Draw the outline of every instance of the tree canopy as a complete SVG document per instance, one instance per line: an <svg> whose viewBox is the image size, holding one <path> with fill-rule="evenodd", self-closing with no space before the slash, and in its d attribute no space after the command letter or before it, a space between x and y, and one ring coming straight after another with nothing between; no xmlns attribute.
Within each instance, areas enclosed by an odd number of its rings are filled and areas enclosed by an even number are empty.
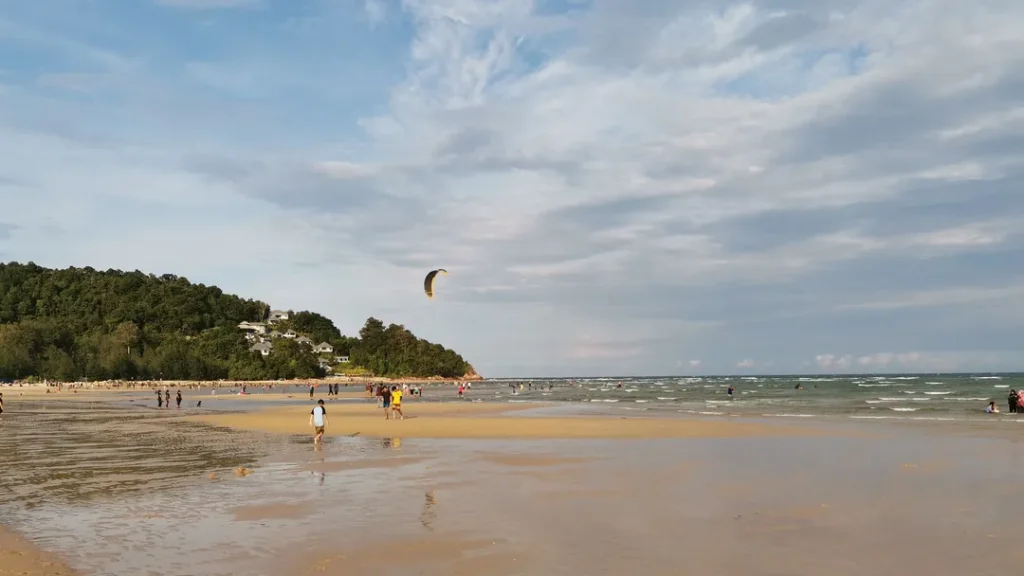
<svg viewBox="0 0 1024 576"><path fill-rule="evenodd" d="M42 378L65 381L80 379L164 379L201 380L220 379L257 380L323 377L322 363L332 364L334 356L349 356L352 364L383 377L461 377L471 369L464 359L453 351L418 338L402 326L369 318L357 337L346 337L328 318L314 312L300 311L273 327L282 332L290 328L316 342L328 342L335 348L332 355L318 358L312 348L285 338L273 339L273 350L267 357L252 351L239 322L264 322L271 309L266 303L223 293L218 287L192 283L183 277L87 268L47 269L34 264L0 263L0 379Z"/></svg>

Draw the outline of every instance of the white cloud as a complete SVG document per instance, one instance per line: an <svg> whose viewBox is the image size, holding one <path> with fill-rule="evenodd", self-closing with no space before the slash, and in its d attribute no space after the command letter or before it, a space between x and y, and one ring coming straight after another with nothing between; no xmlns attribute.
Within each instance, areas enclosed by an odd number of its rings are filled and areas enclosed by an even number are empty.
<svg viewBox="0 0 1024 576"><path fill-rule="evenodd" d="M922 361L869 350L930 349L946 360L967 342L982 351L955 357L959 365L1016 366L1000 348L1024 331L1015 263L1024 257L1022 90L1024 79L1023 4L1006 0L966 3L947 0L679 4L662 0L582 4L563 14L526 0L402 2L403 17L377 0L335 14L283 21L260 31L261 47L244 43L248 30L227 11L217 16L224 45L210 53L167 53L139 38L127 53L155 56L129 59L41 23L18 28L22 42L78 56L66 67L36 70L37 85L9 87L0 97L0 176L32 184L0 187L0 201L16 210L18 226L0 246L5 257L65 264L89 259L193 275L295 308L316 307L352 331L367 314L382 315L462 351L484 373L670 372L681 348L700 356L702 371L729 372L738 357L771 357L778 371L794 370L823 348L810 367L837 371L884 366L911 369ZM374 28L352 43L403 57L380 67L392 84L351 106L350 94L366 85L361 74L306 75L309 58L349 57L352 47L338 45L344 21ZM437 265L452 273L431 305L418 301L418 276ZM216 8L250 3L225 0L163 0L165 6ZM330 31L321 44L305 44L314 25ZM215 62L215 53L244 54L238 61ZM155 65L173 61L182 79ZM274 30L307 30L295 36L273 37ZM281 271L261 275L269 260ZM411 22L413 38L397 37Z"/></svg>
<svg viewBox="0 0 1024 576"><path fill-rule="evenodd" d="M745 359L736 363L736 367L746 369L752 368L755 366L755 362L750 359Z"/></svg>
<svg viewBox="0 0 1024 576"><path fill-rule="evenodd" d="M364 11L367 19L372 26L382 23L387 19L387 7L383 0L364 0Z"/></svg>

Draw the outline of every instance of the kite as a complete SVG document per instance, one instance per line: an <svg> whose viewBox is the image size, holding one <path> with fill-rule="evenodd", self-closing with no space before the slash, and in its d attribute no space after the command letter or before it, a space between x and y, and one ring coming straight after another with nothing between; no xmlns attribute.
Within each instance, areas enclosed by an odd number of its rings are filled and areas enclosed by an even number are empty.
<svg viewBox="0 0 1024 576"><path fill-rule="evenodd" d="M435 278L438 273L447 276L448 272L444 269L437 269L429 272L426 276L424 280L424 291L429 300L433 298L433 286Z"/></svg>

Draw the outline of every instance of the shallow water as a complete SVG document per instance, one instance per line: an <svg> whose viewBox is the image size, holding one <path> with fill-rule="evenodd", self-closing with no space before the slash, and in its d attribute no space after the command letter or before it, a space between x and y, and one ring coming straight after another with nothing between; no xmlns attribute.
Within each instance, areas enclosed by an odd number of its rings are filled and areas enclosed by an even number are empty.
<svg viewBox="0 0 1024 576"><path fill-rule="evenodd" d="M64 403L59 414L20 413L0 423L0 485L11 487L0 500L0 518L88 574L133 575L477 574L688 573L755 576L1011 574L1024 558L1015 544L1024 502L1024 443L1004 431L966 427L967 435L936 434L932 429L871 426L868 437L823 434L819 437L611 441L484 441L333 438L318 452L306 437L273 437L180 423L154 410L81 410ZM237 477L231 470L241 463L253 474ZM866 429L851 421L839 429Z"/></svg>
<svg viewBox="0 0 1024 576"><path fill-rule="evenodd" d="M142 489L154 491L180 486L182 481L194 479L203 472L230 468L254 461L266 454L266 439L259 436L175 421L172 414L144 414L127 410L65 402L59 404L27 401L18 403L18 410L5 413L0 422L0 505L16 503L29 509L49 502L65 505Z"/></svg>

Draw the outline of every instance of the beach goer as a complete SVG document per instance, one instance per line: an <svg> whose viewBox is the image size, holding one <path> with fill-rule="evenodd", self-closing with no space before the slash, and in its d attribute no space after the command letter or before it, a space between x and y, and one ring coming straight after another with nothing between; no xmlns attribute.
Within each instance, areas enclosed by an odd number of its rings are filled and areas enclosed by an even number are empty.
<svg viewBox="0 0 1024 576"><path fill-rule="evenodd" d="M314 427L315 434L314 437L314 443L317 444L321 441L327 424L326 411L324 406L324 402L322 399L318 401L316 406L312 409L310 417L310 425Z"/></svg>
<svg viewBox="0 0 1024 576"><path fill-rule="evenodd" d="M158 408L162 408L163 406L163 398L162 394L160 390L156 390L156 395L158 404Z"/></svg>
<svg viewBox="0 0 1024 576"><path fill-rule="evenodd" d="M310 385L309 391L309 395L310 399L312 399L314 395L314 386L312 385Z"/></svg>
<svg viewBox="0 0 1024 576"><path fill-rule="evenodd" d="M393 386L391 392L392 396L391 398L392 410L398 414L399 418L404 420L404 415L401 409L401 401L403 396L403 392L398 386Z"/></svg>
<svg viewBox="0 0 1024 576"><path fill-rule="evenodd" d="M996 406L994 401L990 401L988 406L986 407L985 412L988 413L997 413L999 412L997 407Z"/></svg>
<svg viewBox="0 0 1024 576"><path fill-rule="evenodd" d="M164 399L166 408L169 408L170 404L170 397L171 395L169 389L165 389L165 397Z"/></svg>
<svg viewBox="0 0 1024 576"><path fill-rule="evenodd" d="M178 390L176 394L176 404L178 409L180 409L181 403L183 398L180 390Z"/></svg>
<svg viewBox="0 0 1024 576"><path fill-rule="evenodd" d="M727 391L728 396L731 398L733 397L735 392L735 388L731 385L729 385Z"/></svg>
<svg viewBox="0 0 1024 576"><path fill-rule="evenodd" d="M4 413L3 412L3 396L1 392L0 394L0 414Z"/></svg>
<svg viewBox="0 0 1024 576"><path fill-rule="evenodd" d="M382 406L384 410L385 415L385 419L390 419L391 411L391 402L392 396L391 392L387 387L383 387L381 394Z"/></svg>
<svg viewBox="0 0 1024 576"><path fill-rule="evenodd" d="M463 397L464 391L464 387L461 385L459 385L457 393L457 397Z"/></svg>
<svg viewBox="0 0 1024 576"><path fill-rule="evenodd" d="M1016 390L1011 389L1007 398L1008 404L1008 411L1011 413L1018 413L1018 398Z"/></svg>

